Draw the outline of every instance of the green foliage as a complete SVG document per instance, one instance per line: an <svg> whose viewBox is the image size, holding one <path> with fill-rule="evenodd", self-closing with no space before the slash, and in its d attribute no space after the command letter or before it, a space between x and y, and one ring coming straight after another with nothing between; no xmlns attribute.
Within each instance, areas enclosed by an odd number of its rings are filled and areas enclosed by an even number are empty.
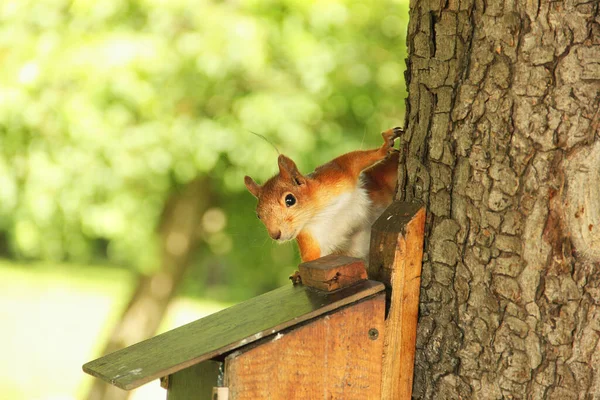
<svg viewBox="0 0 600 400"><path fill-rule="evenodd" d="M199 252L196 273L200 281L243 288L251 276L259 291L277 284L297 261L291 247L274 248L253 215L254 201L243 189L243 175L248 174L260 181L275 173L276 155L271 145L249 132L264 134L306 171L342 152L379 143L379 131L401 123L403 113L406 4L389 1L244 0L237 2L177 0L5 0L0 5L0 231L4 233L9 256L30 259L90 261L102 259L148 271L157 266L156 228L168 195L202 173L212 177L215 205L212 216L226 215L220 229L205 231L206 246Z"/></svg>

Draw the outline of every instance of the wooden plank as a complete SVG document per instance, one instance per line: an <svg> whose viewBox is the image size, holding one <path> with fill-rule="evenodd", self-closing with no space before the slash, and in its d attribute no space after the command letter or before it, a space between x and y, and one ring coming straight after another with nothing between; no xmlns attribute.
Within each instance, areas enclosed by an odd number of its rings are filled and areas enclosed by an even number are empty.
<svg viewBox="0 0 600 400"><path fill-rule="evenodd" d="M313 320L302 326L291 328L253 346L248 346L229 355L225 360L225 383L229 388L230 400L251 400L262 399L279 400L350 399L354 400L367 399L380 399L383 340L384 321L385 307L385 295L381 293L374 297L349 306Z"/></svg>
<svg viewBox="0 0 600 400"><path fill-rule="evenodd" d="M219 378L219 369L222 363L210 360L208 360L177 372L169 376L169 385L167 393L167 400L212 400L213 387L217 386Z"/></svg>
<svg viewBox="0 0 600 400"><path fill-rule="evenodd" d="M155 379L171 374L193 365L225 353L291 326L316 317L384 290L384 286L380 282L365 281L333 293L322 292L303 286L285 286L173 330L92 361L82 366L85 372L105 380L118 387L129 390Z"/></svg>
<svg viewBox="0 0 600 400"><path fill-rule="evenodd" d="M420 284L425 220L425 210L420 204L394 202L372 226L369 269L369 278L381 281L386 285L389 308L385 325L382 382L382 399L407 400L411 398L413 381L417 323L418 319Z"/></svg>
<svg viewBox="0 0 600 400"><path fill-rule="evenodd" d="M367 273L363 260L356 258L338 255L328 255L318 259L303 263L298 266L303 284L320 290L328 291L332 291L347 287L367 278Z"/></svg>

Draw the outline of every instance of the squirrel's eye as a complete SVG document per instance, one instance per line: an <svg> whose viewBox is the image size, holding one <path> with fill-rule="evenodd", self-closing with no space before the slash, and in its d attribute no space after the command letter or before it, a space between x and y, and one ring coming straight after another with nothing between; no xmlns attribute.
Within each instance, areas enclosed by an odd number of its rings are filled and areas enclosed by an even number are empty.
<svg viewBox="0 0 600 400"><path fill-rule="evenodd" d="M287 194L285 198L285 203L287 207L290 207L296 204L296 198L291 194Z"/></svg>
<svg viewBox="0 0 600 400"><path fill-rule="evenodd" d="M259 214L257 212L256 214L257 217L260 221L261 218Z"/></svg>

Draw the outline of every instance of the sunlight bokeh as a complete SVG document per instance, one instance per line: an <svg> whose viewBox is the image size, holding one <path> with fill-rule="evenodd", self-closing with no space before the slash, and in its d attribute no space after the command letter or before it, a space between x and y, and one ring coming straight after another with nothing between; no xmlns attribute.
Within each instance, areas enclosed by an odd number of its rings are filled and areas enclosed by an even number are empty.
<svg viewBox="0 0 600 400"><path fill-rule="evenodd" d="M5 0L0 3L0 251L0 340L7 345L0 362L0 389L3 398L18 400L49 400L86 399L93 379L82 373L80 365L99 356L118 321L145 279L153 283L146 294L170 303L158 331L171 328L287 283L300 258L293 243L274 245L255 216L255 200L243 187L244 174L262 182L276 172L277 151L287 154L306 172L346 151L380 145L379 131L401 125L404 117L407 0L243 0L235 2L176 0ZM132 394L137 399L164 398L164 390L153 383Z"/></svg>
<svg viewBox="0 0 600 400"><path fill-rule="evenodd" d="M0 262L0 313L3 323L0 332L0 341L6 344L3 355L0 359L0 385L5 399L28 399L35 400L74 399L83 398L93 378L84 374L80 366L96 357L101 349L102 341L117 318L132 289L133 277L129 272L112 268L69 265L20 265L12 263ZM180 298L172 302L157 334L182 325L224 308L230 304L187 298ZM132 392L132 398L139 400L165 399L165 392L157 382Z"/></svg>

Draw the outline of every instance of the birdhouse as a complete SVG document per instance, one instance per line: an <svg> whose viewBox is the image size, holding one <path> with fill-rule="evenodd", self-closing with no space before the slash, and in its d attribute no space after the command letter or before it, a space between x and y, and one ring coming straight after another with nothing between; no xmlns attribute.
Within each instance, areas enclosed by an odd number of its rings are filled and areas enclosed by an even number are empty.
<svg viewBox="0 0 600 400"><path fill-rule="evenodd" d="M410 398L416 327L424 213L422 208L404 204L404 214L399 215L389 208L373 227L369 274L380 280L368 280L365 265L361 260L343 256L331 255L298 266L302 283L287 285L168 332L92 361L83 366L84 371L127 391L158 378L166 389L168 400L195 399L308 399L326 398L351 399ZM421 241L415 240L412 250L405 247L412 235L420 235Z"/></svg>

